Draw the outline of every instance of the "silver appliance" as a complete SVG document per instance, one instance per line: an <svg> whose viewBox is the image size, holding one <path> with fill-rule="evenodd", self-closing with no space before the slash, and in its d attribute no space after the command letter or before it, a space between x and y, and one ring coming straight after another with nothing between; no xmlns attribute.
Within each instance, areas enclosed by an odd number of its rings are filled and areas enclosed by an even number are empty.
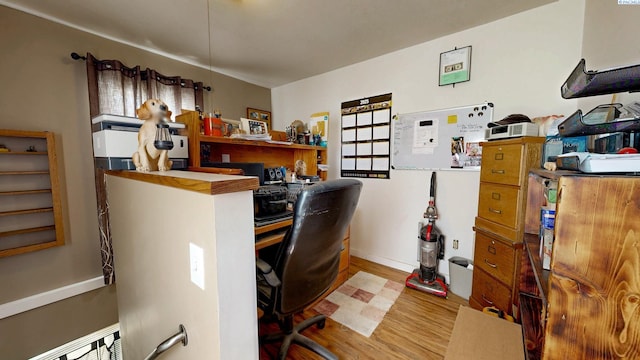
<svg viewBox="0 0 640 360"><path fill-rule="evenodd" d="M492 127L485 130L485 139L488 140L527 136L538 136L539 128L537 124L529 122L523 122L519 123L515 123L511 124Z"/></svg>

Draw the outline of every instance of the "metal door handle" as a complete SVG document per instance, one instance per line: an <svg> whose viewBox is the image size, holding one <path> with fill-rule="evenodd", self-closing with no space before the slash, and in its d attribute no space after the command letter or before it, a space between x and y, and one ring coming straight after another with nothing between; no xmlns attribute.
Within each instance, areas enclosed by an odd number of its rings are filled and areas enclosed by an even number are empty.
<svg viewBox="0 0 640 360"><path fill-rule="evenodd" d="M497 268L497 265L490 262L485 258L484 261L486 264L493 268Z"/></svg>
<svg viewBox="0 0 640 360"><path fill-rule="evenodd" d="M172 336L168 338L157 346L144 360L152 360L157 358L163 353L179 343L182 343L183 346L187 346L188 340L186 329L181 323L179 326L179 332Z"/></svg>
<svg viewBox="0 0 640 360"><path fill-rule="evenodd" d="M495 174L504 174L505 172L505 170L498 170L492 169L491 172Z"/></svg>
<svg viewBox="0 0 640 360"><path fill-rule="evenodd" d="M486 302L491 305L494 305L494 303L486 298L483 293L482 295L482 299Z"/></svg>
<svg viewBox="0 0 640 360"><path fill-rule="evenodd" d="M493 213L497 214L501 214L502 212L501 210L497 210L492 208L489 208L488 210Z"/></svg>

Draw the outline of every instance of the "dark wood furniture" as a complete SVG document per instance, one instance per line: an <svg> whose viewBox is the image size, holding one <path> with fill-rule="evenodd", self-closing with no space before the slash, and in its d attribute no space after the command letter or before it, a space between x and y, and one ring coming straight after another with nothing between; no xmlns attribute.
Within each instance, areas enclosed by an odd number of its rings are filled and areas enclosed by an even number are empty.
<svg viewBox="0 0 640 360"><path fill-rule="evenodd" d="M516 314L519 275L527 189L527 174L530 168L539 166L542 146L544 137L523 137L482 143L483 150L478 209L474 228L476 235L472 292L469 302L471 307L480 310L485 307L494 306L510 314Z"/></svg>
<svg viewBox="0 0 640 360"><path fill-rule="evenodd" d="M522 257L522 273L520 287L520 310L527 358L533 359L639 359L640 353L640 178L631 176L593 176L565 171L552 172L534 169L529 176L528 203L526 211L527 227L524 237L525 251ZM543 188L547 181L558 181L558 196L550 270L543 270L538 235L540 206L544 205Z"/></svg>

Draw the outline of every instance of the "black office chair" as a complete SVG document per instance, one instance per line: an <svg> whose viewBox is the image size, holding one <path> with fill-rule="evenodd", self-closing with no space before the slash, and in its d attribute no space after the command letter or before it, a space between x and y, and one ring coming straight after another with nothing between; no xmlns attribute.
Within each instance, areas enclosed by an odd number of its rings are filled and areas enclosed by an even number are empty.
<svg viewBox="0 0 640 360"><path fill-rule="evenodd" d="M336 279L339 271L339 264L342 242L357 205L362 186L361 181L350 179L338 179L319 183L304 189L298 196L294 209L293 224L283 240L271 265L262 259L256 259L258 271L258 306L265 311L265 317L277 318L281 332L260 337L261 344L283 340L277 359L284 359L292 342L297 343L319 354L329 360L338 358L319 344L299 333L316 323L321 330L325 324L325 315L319 315L304 321L294 326L293 317L324 294Z"/></svg>

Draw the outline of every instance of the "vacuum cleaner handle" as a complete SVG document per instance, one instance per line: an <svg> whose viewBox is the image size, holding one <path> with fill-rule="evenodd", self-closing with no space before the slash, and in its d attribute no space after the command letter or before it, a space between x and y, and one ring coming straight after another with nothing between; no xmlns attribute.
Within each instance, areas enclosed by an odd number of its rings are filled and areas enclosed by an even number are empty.
<svg viewBox="0 0 640 360"><path fill-rule="evenodd" d="M436 174L435 170L432 174L430 184L430 200L433 200L435 203L436 185Z"/></svg>

